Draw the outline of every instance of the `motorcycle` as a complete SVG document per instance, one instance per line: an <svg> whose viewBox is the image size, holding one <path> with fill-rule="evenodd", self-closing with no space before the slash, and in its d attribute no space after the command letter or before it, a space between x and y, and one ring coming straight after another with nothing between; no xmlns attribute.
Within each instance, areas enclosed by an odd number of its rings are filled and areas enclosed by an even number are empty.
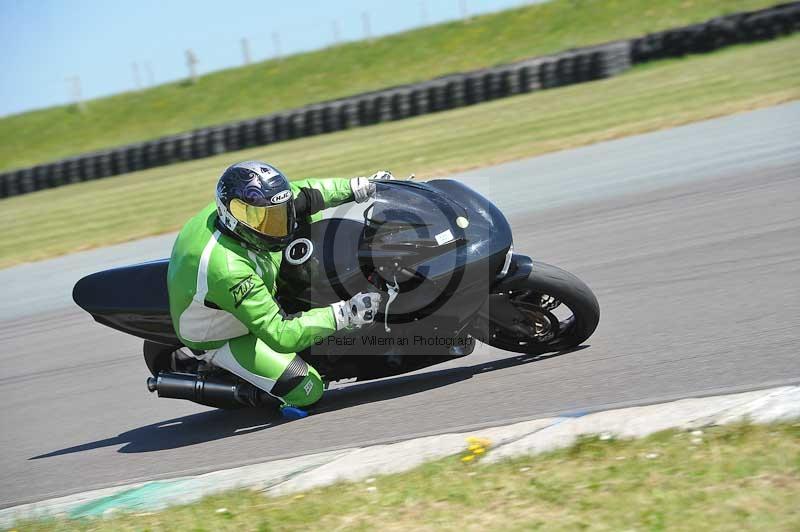
<svg viewBox="0 0 800 532"><path fill-rule="evenodd" d="M599 303L589 287L572 273L515 252L511 228L503 213L485 197L456 180L438 179L429 181L377 181L376 197L357 218L339 213L299 227L293 241L285 249L277 287L277 300L289 314L347 299L358 292L379 291L384 295L372 327L316 338L313 346L298 354L317 369L326 383L347 379L368 380L406 373L471 354L478 340L505 351L537 355L576 348L593 334L599 322ZM168 258L94 273L77 281L72 299L101 324L144 339L143 355L150 374L146 387L161 397L184 399L219 408L253 407L276 403L271 396L225 370L209 365L180 343L170 319L166 280Z"/></svg>

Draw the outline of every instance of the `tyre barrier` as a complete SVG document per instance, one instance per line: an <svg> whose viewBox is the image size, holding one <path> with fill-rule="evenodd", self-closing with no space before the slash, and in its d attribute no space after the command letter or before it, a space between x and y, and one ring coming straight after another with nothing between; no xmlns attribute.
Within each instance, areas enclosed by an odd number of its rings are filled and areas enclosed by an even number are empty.
<svg viewBox="0 0 800 532"><path fill-rule="evenodd" d="M161 161L158 152L158 141L149 141L144 143L142 151L143 168L151 168L159 165Z"/></svg>
<svg viewBox="0 0 800 532"><path fill-rule="evenodd" d="M65 161L65 180L67 184L70 184L80 182L80 173L79 162L77 158L73 158Z"/></svg>
<svg viewBox="0 0 800 532"><path fill-rule="evenodd" d="M187 161L193 158L192 155L192 138L191 134L182 134L174 137L175 157L180 161Z"/></svg>
<svg viewBox="0 0 800 532"><path fill-rule="evenodd" d="M538 67L538 72L541 83L541 89L550 89L557 86L555 71L555 63L549 60L541 63Z"/></svg>
<svg viewBox="0 0 800 532"><path fill-rule="evenodd" d="M18 182L20 193L21 194L29 193L35 191L32 175L32 168L24 168L19 172L18 176Z"/></svg>
<svg viewBox="0 0 800 532"><path fill-rule="evenodd" d="M124 149L116 149L112 151L111 159L112 161L112 171L113 175L123 174L128 172L128 166L126 158L126 154Z"/></svg>
<svg viewBox="0 0 800 532"><path fill-rule="evenodd" d="M274 142L274 135L273 122L267 118L261 118L256 120L256 141L258 145L266 145Z"/></svg>
<svg viewBox="0 0 800 532"><path fill-rule="evenodd" d="M20 194L19 183L19 171L14 171L4 174L3 185L3 197L9 197L14 196Z"/></svg>
<svg viewBox="0 0 800 532"><path fill-rule="evenodd" d="M374 99L368 96L367 98L359 99L356 105L357 107L357 114L358 120L357 125L364 126L377 123L377 116Z"/></svg>
<svg viewBox="0 0 800 532"><path fill-rule="evenodd" d="M228 152L240 150L242 147L242 143L240 142L239 129L238 125L229 125L223 127L221 133L223 138L224 148L224 152Z"/></svg>
<svg viewBox="0 0 800 532"><path fill-rule="evenodd" d="M278 142L286 140L290 138L289 135L287 116L280 114L272 117L272 121L274 142Z"/></svg>
<svg viewBox="0 0 800 532"><path fill-rule="evenodd" d="M475 74L466 76L464 87L465 99L465 105L473 105L485 101L485 94L484 90L483 79L480 74Z"/></svg>
<svg viewBox="0 0 800 532"><path fill-rule="evenodd" d="M504 96L511 96L520 93L520 86L519 69L508 69L500 72L499 78L500 93Z"/></svg>
<svg viewBox="0 0 800 532"><path fill-rule="evenodd" d="M392 93L389 97L389 103L391 111L392 120L400 120L410 116L410 99L409 92L400 90Z"/></svg>
<svg viewBox="0 0 800 532"><path fill-rule="evenodd" d="M410 116L417 116L429 113L429 104L427 96L427 91L420 88L412 89L409 96L410 102Z"/></svg>
<svg viewBox="0 0 800 532"><path fill-rule="evenodd" d="M713 51L726 46L775 38L800 30L800 1L777 5L766 9L717 17L701 23L654 33L628 40L587 47L549 56L534 58L492 68L444 76L433 80L391 88L232 123L198 129L185 133L64 159L45 164L0 173L0 199L68 184L111 176L283 141L418 116L520 94L615 76L636 64L659 59Z"/></svg>
<svg viewBox="0 0 800 532"><path fill-rule="evenodd" d="M702 23L646 35L632 40L631 60L637 63L672 57L679 57L694 53L706 53L727 46L776 38L800 30L800 1L778 5L758 11L739 13L714 18Z"/></svg>
<svg viewBox="0 0 800 532"><path fill-rule="evenodd" d="M193 133L191 139L191 147L192 157L195 159L209 157L208 142L208 132L205 130L198 130Z"/></svg>
<svg viewBox="0 0 800 532"><path fill-rule="evenodd" d="M539 76L538 64L529 64L521 67L519 70L519 78L520 92L525 93L543 89L542 87Z"/></svg>
<svg viewBox="0 0 800 532"><path fill-rule="evenodd" d="M124 152L125 164L129 172L138 171L144 169L144 164L143 145L139 143L131 145L124 148Z"/></svg>
<svg viewBox="0 0 800 532"><path fill-rule="evenodd" d="M87 181L93 179L95 175L94 169L91 163L91 156L84 156L76 159L77 173L77 177L78 181Z"/></svg>
<svg viewBox="0 0 800 532"><path fill-rule="evenodd" d="M26 190L31 191L41 190L46 184L43 178L43 166L36 166L25 170L24 178L25 180L24 185Z"/></svg>
<svg viewBox="0 0 800 532"><path fill-rule="evenodd" d="M442 111L448 108L445 96L445 85L442 83L435 83L429 85L425 88L428 105L428 112L430 113Z"/></svg>
<svg viewBox="0 0 800 532"><path fill-rule="evenodd" d="M338 118L338 108L331 105L329 106L325 106L320 109L321 133L330 133L339 130L340 126L339 127L340 122Z"/></svg>
<svg viewBox="0 0 800 532"><path fill-rule="evenodd" d="M209 129L207 138L208 152L210 156L221 154L226 152L225 146L224 127L215 127Z"/></svg>
<svg viewBox="0 0 800 532"><path fill-rule="evenodd" d="M111 152L102 152L94 158L95 167L95 172L96 178L103 178L108 177L112 175Z"/></svg>
<svg viewBox="0 0 800 532"><path fill-rule="evenodd" d="M47 172L47 188L54 188L64 185L64 166L63 162L58 161L49 165Z"/></svg>
<svg viewBox="0 0 800 532"><path fill-rule="evenodd" d="M323 133L323 128L322 111L320 107L310 107L305 112L304 116L306 136L315 136Z"/></svg>
<svg viewBox="0 0 800 532"><path fill-rule="evenodd" d="M247 120L240 123L236 126L238 130L238 136L240 141L241 149L249 148L257 145L256 136L256 120Z"/></svg>
<svg viewBox="0 0 800 532"><path fill-rule="evenodd" d="M12 174L11 172L5 172L0 175L0 198L5 198L9 197L14 194L10 193L10 190Z"/></svg>
<svg viewBox="0 0 800 532"><path fill-rule="evenodd" d="M20 194L19 179L20 171L14 171L6 174L5 185L5 193L6 197L14 196Z"/></svg>
<svg viewBox="0 0 800 532"><path fill-rule="evenodd" d="M287 121L288 133L288 139L294 139L306 136L306 124L304 115L302 112L289 114Z"/></svg>
<svg viewBox="0 0 800 532"><path fill-rule="evenodd" d="M445 98L450 108L456 108L465 105L464 90L465 90L463 77L458 79L448 81L445 86Z"/></svg>
<svg viewBox="0 0 800 532"><path fill-rule="evenodd" d="M346 101L341 104L339 111L340 120L342 129L349 129L358 126L358 118L356 104L351 101Z"/></svg>

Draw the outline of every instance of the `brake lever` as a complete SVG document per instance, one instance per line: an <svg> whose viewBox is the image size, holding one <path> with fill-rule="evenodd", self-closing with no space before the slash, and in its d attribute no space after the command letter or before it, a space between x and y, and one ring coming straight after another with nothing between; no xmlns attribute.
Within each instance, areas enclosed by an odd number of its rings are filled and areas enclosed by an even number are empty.
<svg viewBox="0 0 800 532"><path fill-rule="evenodd" d="M385 307L384 312L385 321L384 325L386 333L391 333L391 329L388 325L389 307L399 294L399 284L396 278L396 273L394 276L394 286L387 284L388 300Z"/></svg>

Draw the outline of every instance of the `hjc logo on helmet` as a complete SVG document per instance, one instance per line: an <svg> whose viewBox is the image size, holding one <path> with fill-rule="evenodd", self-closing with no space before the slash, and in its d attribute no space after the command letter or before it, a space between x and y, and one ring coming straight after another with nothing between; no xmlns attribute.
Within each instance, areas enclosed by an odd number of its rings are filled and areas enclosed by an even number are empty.
<svg viewBox="0 0 800 532"><path fill-rule="evenodd" d="M292 196L292 190L285 190L274 195L271 199L271 203L276 204L282 203L288 201Z"/></svg>

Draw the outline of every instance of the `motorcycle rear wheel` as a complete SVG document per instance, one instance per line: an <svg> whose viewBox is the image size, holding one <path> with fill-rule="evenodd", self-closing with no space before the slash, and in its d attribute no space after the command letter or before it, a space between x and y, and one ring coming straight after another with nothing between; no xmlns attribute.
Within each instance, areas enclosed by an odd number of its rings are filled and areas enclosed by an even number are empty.
<svg viewBox="0 0 800 532"><path fill-rule="evenodd" d="M532 270L523 286L510 291L505 294L517 310L528 320L526 324L533 334L520 334L519 328L515 329L502 323L491 323L489 337L485 340L494 347L509 351L530 354L539 354L566 350L578 346L591 336L599 323L599 303L590 288L576 276L567 271L542 262L534 261ZM563 319L556 316L553 312L557 307L549 308L555 300L568 309L572 314Z"/></svg>

